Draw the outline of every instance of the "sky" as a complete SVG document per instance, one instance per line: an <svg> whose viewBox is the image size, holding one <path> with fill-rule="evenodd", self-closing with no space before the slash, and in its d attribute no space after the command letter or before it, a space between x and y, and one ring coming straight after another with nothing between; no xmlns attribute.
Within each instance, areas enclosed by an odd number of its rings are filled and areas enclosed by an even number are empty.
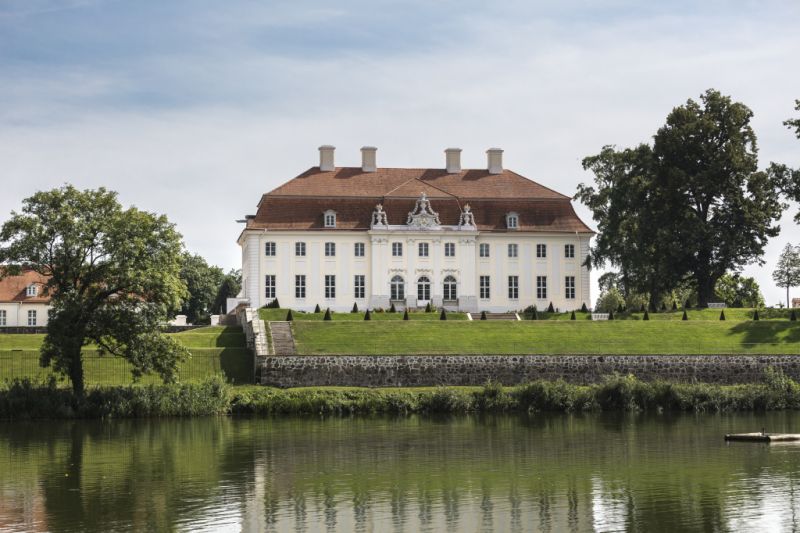
<svg viewBox="0 0 800 533"><path fill-rule="evenodd" d="M570 196L593 176L582 170L581 160L608 145L626 147L650 140L671 109L713 87L752 108L762 168L774 161L800 167L800 142L781 122L795 115L794 100L800 98L800 4L796 0L635 2L630 0L505 1L292 1L278 2L187 0L0 0L0 222L32 192L69 183L81 188L106 187L118 191L123 204L168 215L184 237L188 249L227 269L240 266L237 219L254 212L261 195L318 163L318 145L335 144L337 166L360 166L360 146L377 145L379 167L444 167L444 148L461 147L464 167L484 168L487 147L504 148L504 166ZM791 220L799 206L791 204L780 221L782 231L767 246L764 266L748 265L743 273L757 277L769 305L786 297L770 278L778 253L788 241L800 245L800 227ZM576 202L578 214L596 228L587 210Z"/></svg>

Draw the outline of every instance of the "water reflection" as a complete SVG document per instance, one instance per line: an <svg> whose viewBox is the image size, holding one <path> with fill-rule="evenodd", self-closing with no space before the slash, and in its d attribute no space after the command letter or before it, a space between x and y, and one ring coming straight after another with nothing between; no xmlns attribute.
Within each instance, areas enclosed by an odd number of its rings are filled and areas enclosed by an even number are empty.
<svg viewBox="0 0 800 533"><path fill-rule="evenodd" d="M266 531L691 531L791 530L797 527L800 447L723 443L721 434L766 426L774 431L797 431L800 421L798 412L731 416L526 416L429 418L283 419L234 419L0 424L0 531L105 531L109 530Z"/></svg>

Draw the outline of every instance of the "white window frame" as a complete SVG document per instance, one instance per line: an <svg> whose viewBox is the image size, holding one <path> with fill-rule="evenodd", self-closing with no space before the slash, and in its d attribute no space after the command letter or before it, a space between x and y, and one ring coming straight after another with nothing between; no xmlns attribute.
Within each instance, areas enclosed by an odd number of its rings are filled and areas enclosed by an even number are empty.
<svg viewBox="0 0 800 533"><path fill-rule="evenodd" d="M325 257L335 257L336 255L336 243L334 242L325 242L324 245L324 249Z"/></svg>
<svg viewBox="0 0 800 533"><path fill-rule="evenodd" d="M265 242L265 256L270 257L275 257L277 254L277 247L276 242L272 241L267 241L269 242Z"/></svg>
<svg viewBox="0 0 800 533"><path fill-rule="evenodd" d="M508 257L511 258L518 258L518 245L515 243L509 243L508 246Z"/></svg>
<svg viewBox="0 0 800 533"><path fill-rule="evenodd" d="M443 301L457 301L457 280L453 275L449 275L444 278L443 285Z"/></svg>
<svg viewBox="0 0 800 533"><path fill-rule="evenodd" d="M393 242L392 245L392 257L402 257L403 255L403 243L401 242Z"/></svg>
<svg viewBox="0 0 800 533"><path fill-rule="evenodd" d="M306 243L301 241L297 241L299 242L295 242L295 255L299 257L305 257L306 255Z"/></svg>
<svg viewBox="0 0 800 533"><path fill-rule="evenodd" d="M329 210L324 212L324 228L336 228L336 224L337 220L336 211Z"/></svg>
<svg viewBox="0 0 800 533"><path fill-rule="evenodd" d="M431 293L431 282L429 276L421 276L417 281L417 299L423 301L430 301Z"/></svg>
<svg viewBox="0 0 800 533"><path fill-rule="evenodd" d="M479 246L479 257L482 258L489 258L490 256L490 247L488 243L480 243Z"/></svg>
<svg viewBox="0 0 800 533"><path fill-rule="evenodd" d="M519 300L519 276L515 275L508 275L508 295L509 299L515 300Z"/></svg>
<svg viewBox="0 0 800 533"><path fill-rule="evenodd" d="M324 280L325 280L324 289L325 299L336 299L336 275L325 275Z"/></svg>
<svg viewBox="0 0 800 533"><path fill-rule="evenodd" d="M356 242L354 245L354 256L357 257L365 257L365 243L360 242Z"/></svg>
<svg viewBox="0 0 800 533"><path fill-rule="evenodd" d="M362 274L358 274L354 276L354 297L357 299L365 299L366 289L366 276Z"/></svg>
<svg viewBox="0 0 800 533"><path fill-rule="evenodd" d="M421 242L419 243L418 244L418 256L421 257L429 257L429 253L430 249L429 243L425 242Z"/></svg>
<svg viewBox="0 0 800 533"><path fill-rule="evenodd" d="M266 274L265 277L265 298L270 299L275 299L277 291L276 288L276 275L272 274Z"/></svg>
<svg viewBox="0 0 800 533"><path fill-rule="evenodd" d="M506 216L507 229L516 230L519 228L519 218L518 214L514 212L509 212Z"/></svg>
<svg viewBox="0 0 800 533"><path fill-rule="evenodd" d="M0 326L7 326L7 314L6 310L0 310Z"/></svg>
<svg viewBox="0 0 800 533"><path fill-rule="evenodd" d="M490 276L486 275L481 275L479 278L479 295L480 299L486 300L490 299L491 295L491 283Z"/></svg>
<svg viewBox="0 0 800 533"><path fill-rule="evenodd" d="M540 244L536 244L536 258L539 259L543 259L547 258L547 245L542 243L538 243Z"/></svg>
<svg viewBox="0 0 800 533"><path fill-rule="evenodd" d="M536 276L536 291L537 299L542 300L547 299L547 276Z"/></svg>
<svg viewBox="0 0 800 533"><path fill-rule="evenodd" d="M26 297L35 297L37 294L37 287L35 284L31 284L26 287Z"/></svg>
<svg viewBox="0 0 800 533"><path fill-rule="evenodd" d="M305 299L306 295L306 275L295 275L295 299Z"/></svg>
<svg viewBox="0 0 800 533"><path fill-rule="evenodd" d="M27 324L30 328L31 327L37 326L38 316L37 310L28 310L27 315Z"/></svg>
<svg viewBox="0 0 800 533"><path fill-rule="evenodd" d="M444 244L445 256L446 257L455 257L455 243L451 242L447 242Z"/></svg>
<svg viewBox="0 0 800 533"><path fill-rule="evenodd" d="M575 299L576 297L575 276L565 276L565 299Z"/></svg>
<svg viewBox="0 0 800 533"><path fill-rule="evenodd" d="M390 281L390 301L401 301L405 300L405 282L403 277L399 275L394 275Z"/></svg>
<svg viewBox="0 0 800 533"><path fill-rule="evenodd" d="M568 259L571 259L575 257L575 245L573 244L565 244L564 249L565 253L564 257Z"/></svg>

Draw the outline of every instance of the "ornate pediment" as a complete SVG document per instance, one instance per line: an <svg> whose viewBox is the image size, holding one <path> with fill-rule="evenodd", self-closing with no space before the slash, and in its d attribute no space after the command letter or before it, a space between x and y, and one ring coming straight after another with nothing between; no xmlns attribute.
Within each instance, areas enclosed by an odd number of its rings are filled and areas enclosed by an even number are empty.
<svg viewBox="0 0 800 533"><path fill-rule="evenodd" d="M474 229L475 227L474 216L469 205L470 204L465 204L460 216L459 224L459 228Z"/></svg>
<svg viewBox="0 0 800 533"><path fill-rule="evenodd" d="M408 213L407 225L416 229L437 229L441 225L438 214L432 208L430 203L424 191L416 202L415 209Z"/></svg>

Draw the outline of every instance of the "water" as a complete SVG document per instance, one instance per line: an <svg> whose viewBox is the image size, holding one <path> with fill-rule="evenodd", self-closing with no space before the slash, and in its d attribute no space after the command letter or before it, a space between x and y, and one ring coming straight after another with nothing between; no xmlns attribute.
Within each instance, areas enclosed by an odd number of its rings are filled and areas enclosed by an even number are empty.
<svg viewBox="0 0 800 533"><path fill-rule="evenodd" d="M800 523L800 445L724 444L724 432L761 430L800 431L800 413L681 416L570 415L316 419L291 418L273 419L223 418L141 421L0 423L0 531L168 531L627 531L790 531Z"/></svg>

